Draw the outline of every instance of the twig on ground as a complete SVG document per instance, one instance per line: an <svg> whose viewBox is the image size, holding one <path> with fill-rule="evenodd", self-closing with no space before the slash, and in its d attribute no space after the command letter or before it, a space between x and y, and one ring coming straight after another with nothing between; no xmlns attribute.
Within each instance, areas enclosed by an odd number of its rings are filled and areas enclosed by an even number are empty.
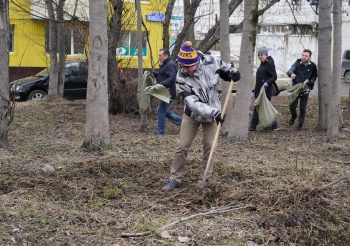
<svg viewBox="0 0 350 246"><path fill-rule="evenodd" d="M151 234L151 232L149 231L144 231L146 232L136 233L122 233L121 236L122 237L126 238L131 237L136 237L147 236Z"/></svg>
<svg viewBox="0 0 350 246"><path fill-rule="evenodd" d="M333 162L342 164L346 165L350 165L350 161L348 162L340 161L331 159L325 156L324 156L327 160Z"/></svg>
<svg viewBox="0 0 350 246"><path fill-rule="evenodd" d="M311 192L309 193L314 195L320 193L320 192L325 190L340 182L347 180L349 180L350 178L348 177L345 177L338 179L320 187L314 188L310 191Z"/></svg>
<svg viewBox="0 0 350 246"><path fill-rule="evenodd" d="M345 177L341 178L325 185L319 188L319 190L324 190L340 182L347 180L349 180L349 177Z"/></svg>
<svg viewBox="0 0 350 246"><path fill-rule="evenodd" d="M251 209L255 209L255 207L247 205L248 206L238 207L231 207L223 208L202 213L195 214L187 217L182 218L164 226L159 229L159 231L162 231L172 226L181 222L186 221L192 219L196 217L202 216L206 216L216 214L223 213L235 210L239 210L248 208Z"/></svg>
<svg viewBox="0 0 350 246"><path fill-rule="evenodd" d="M158 231L163 231L168 228L174 226L174 225L179 223L185 221L201 216L207 216L215 214L224 213L236 210L248 209L252 210L257 209L253 206L248 205L241 207L230 207L222 208L215 210L211 210L207 212L195 214L187 217L182 218L164 226L158 229ZM122 233L121 236L124 237L134 237L147 236L151 234L151 232L149 231L144 231L146 232L136 233Z"/></svg>

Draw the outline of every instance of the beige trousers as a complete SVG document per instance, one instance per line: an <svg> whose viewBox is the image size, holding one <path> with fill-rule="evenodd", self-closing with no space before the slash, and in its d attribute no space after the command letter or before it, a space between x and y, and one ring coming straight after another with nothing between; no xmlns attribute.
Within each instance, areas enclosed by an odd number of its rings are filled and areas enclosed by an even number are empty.
<svg viewBox="0 0 350 246"><path fill-rule="evenodd" d="M203 153L203 159L201 165L201 170L200 174L202 179L205 171L216 132L217 126L216 122L210 123L202 123L195 120L191 118L185 114L183 114L181 127L179 135L179 140L174 157L173 157L171 169L171 175L170 179L174 179L178 182L181 182L181 178L185 173L185 168L187 156L189 150L193 140L196 136L200 125L202 125L203 137L202 135ZM210 177L212 173L213 167L213 162L214 158L213 157L206 178Z"/></svg>

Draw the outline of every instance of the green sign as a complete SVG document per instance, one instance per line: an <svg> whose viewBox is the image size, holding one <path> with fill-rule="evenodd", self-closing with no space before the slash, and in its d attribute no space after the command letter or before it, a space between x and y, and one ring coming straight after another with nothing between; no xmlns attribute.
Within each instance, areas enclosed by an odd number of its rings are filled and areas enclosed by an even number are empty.
<svg viewBox="0 0 350 246"><path fill-rule="evenodd" d="M117 47L116 51L116 55L119 56L136 56L138 55L138 51L137 47L121 46L122 47ZM142 56L147 56L147 48L143 47L142 50Z"/></svg>

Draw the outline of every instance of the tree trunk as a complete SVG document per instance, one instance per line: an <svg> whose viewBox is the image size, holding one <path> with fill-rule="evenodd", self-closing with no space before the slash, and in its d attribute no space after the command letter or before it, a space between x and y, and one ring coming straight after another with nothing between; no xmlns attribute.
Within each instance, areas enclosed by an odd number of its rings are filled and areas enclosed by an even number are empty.
<svg viewBox="0 0 350 246"><path fill-rule="evenodd" d="M241 44L240 67L241 78L238 84L237 93L233 113L233 131L228 134L229 141L235 142L239 142L248 141L249 109L251 101L252 76L253 72L254 52L256 44L256 40L258 23L258 10L259 0L252 1L244 1L244 14L242 38Z"/></svg>
<svg viewBox="0 0 350 246"><path fill-rule="evenodd" d="M107 32L107 3L103 0L89 0L89 14L90 18L89 31L89 60L88 81L86 105L86 116L85 135L82 146L89 149L97 149L110 145L109 121L108 108L108 97L107 74L108 45Z"/></svg>
<svg viewBox="0 0 350 246"><path fill-rule="evenodd" d="M137 92L138 103L139 101L141 96L142 80L143 73L142 64L142 17L140 0L136 0L135 3L136 3L137 17L137 34L138 56L138 88Z"/></svg>
<svg viewBox="0 0 350 246"><path fill-rule="evenodd" d="M331 51L332 39L332 32L331 9L331 4L332 0L324 0L319 2L319 24L318 47L318 54L323 54L318 56L318 87L319 93L318 97L319 101L319 119L318 123L317 130L325 131L327 129L328 121L328 117L329 103L331 99L331 94L330 81L332 81Z"/></svg>
<svg viewBox="0 0 350 246"><path fill-rule="evenodd" d="M219 23L217 22L208 32L205 37L200 43L197 48L203 52L206 52L213 46L219 42L220 38L219 32L218 31L219 27ZM230 16L242 2L242 0L231 0L231 1L229 5L229 12ZM281 0L271 0L265 7L258 11L258 16L262 15L270 8L275 4ZM236 33L242 31L243 21L239 24L235 25L231 25L229 31L231 33Z"/></svg>
<svg viewBox="0 0 350 246"><path fill-rule="evenodd" d="M169 49L170 42L169 33L169 29L171 17L173 10L175 2L175 0L169 0L165 14L165 19L163 25L163 37L162 35L163 43L163 48Z"/></svg>
<svg viewBox="0 0 350 246"><path fill-rule="evenodd" d="M230 51L229 28L229 19L228 0L220 0L220 48L221 60L227 63L230 63L230 54L229 49ZM221 99L222 107L228 94L230 99L229 99L227 108L226 113L225 123L222 127L222 132L227 133L231 131L233 127L233 107L232 92L228 91L229 87L229 83L225 82L226 81L221 80L221 87L222 95Z"/></svg>
<svg viewBox="0 0 350 246"><path fill-rule="evenodd" d="M9 35L10 31L9 15L9 0L0 0L0 58L1 56L0 63L0 116L0 148L6 148L9 146L8 137L9 124L10 124L13 113L10 106L9 93Z"/></svg>
<svg viewBox="0 0 350 246"><path fill-rule="evenodd" d="M220 40L220 34L219 30L220 23L218 20L209 30L205 36L203 40L202 39L198 46L198 49L205 53L206 52L214 45ZM228 7L229 15L230 17L232 14L236 9L242 2L244 0L231 0ZM214 40L216 41L211 41Z"/></svg>
<svg viewBox="0 0 350 246"><path fill-rule="evenodd" d="M110 14L108 38L108 79L109 101L109 112L113 114L124 112L124 105L121 96L123 92L124 94L125 85L121 84L120 74L117 68L118 66L118 62L116 58L116 48L120 40L123 40L123 36L121 30L122 20L123 4L123 0L114 0L110 2L110 8L108 8L112 11Z"/></svg>
<svg viewBox="0 0 350 246"><path fill-rule="evenodd" d="M62 96L63 96L64 88L65 71L66 55L65 39L64 20L64 8L65 0L59 0L59 2L57 8L57 19L58 21L57 26L58 46L59 61L58 66L58 94Z"/></svg>
<svg viewBox="0 0 350 246"><path fill-rule="evenodd" d="M192 0L192 2L189 7L188 10L189 11L184 12L184 25L180 33L178 34L177 39L172 52L171 56L173 60L176 60L179 50L185 39L188 35L188 33L190 30L191 25L194 24L195 20L194 18L196 11L198 8L200 4L201 0ZM188 0L184 0L184 5L186 2Z"/></svg>
<svg viewBox="0 0 350 246"><path fill-rule="evenodd" d="M341 58L342 36L342 12L341 14L342 6L342 0L333 0L333 28L334 26L333 37L333 79L331 87L332 87L331 93L332 93L331 97L330 104L327 128L327 142L331 142L338 141L340 136L339 133L339 119L341 107L340 101L341 65Z"/></svg>
<svg viewBox="0 0 350 246"><path fill-rule="evenodd" d="M49 43L50 65L50 77L49 82L48 97L58 95L58 74L57 53L58 53L57 46L57 24L55 16L54 6L53 0L48 0L44 1L46 2L48 12L49 20Z"/></svg>

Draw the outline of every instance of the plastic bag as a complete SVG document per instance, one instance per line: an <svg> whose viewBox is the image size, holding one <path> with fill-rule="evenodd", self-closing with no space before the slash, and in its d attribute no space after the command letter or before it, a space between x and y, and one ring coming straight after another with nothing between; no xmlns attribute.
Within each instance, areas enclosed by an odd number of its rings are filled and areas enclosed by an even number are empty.
<svg viewBox="0 0 350 246"><path fill-rule="evenodd" d="M273 107L273 106L266 96L265 88L263 87L262 87L259 94L254 103L254 105L256 108L259 118L260 123L264 129L272 126L276 121L277 120L277 116L281 114Z"/></svg>

